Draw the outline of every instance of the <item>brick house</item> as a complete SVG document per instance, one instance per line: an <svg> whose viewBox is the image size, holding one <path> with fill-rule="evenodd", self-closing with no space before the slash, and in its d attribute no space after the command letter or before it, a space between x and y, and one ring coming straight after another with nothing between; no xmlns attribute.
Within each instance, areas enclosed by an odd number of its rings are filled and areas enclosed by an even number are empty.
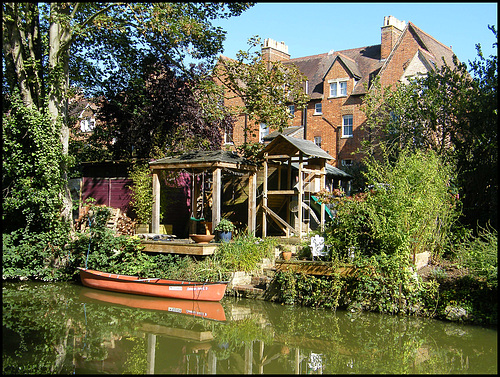
<svg viewBox="0 0 500 377"><path fill-rule="evenodd" d="M379 76L383 87L407 82L408 78L424 74L443 65L443 60L453 68L453 52L451 47L446 46L410 22L401 21L392 16L386 16L381 29L381 43L377 45L367 46L339 51L332 50L327 53L292 59L284 42L277 42L271 39L266 39L261 47L262 57L269 61L281 61L285 64L294 64L308 78L303 87L310 98L306 110L295 110L293 103L289 105L291 116L290 128L294 131L295 137L303 138L314 142L335 158L329 164L342 168L360 160L363 156L353 153L359 148L364 137L362 127L367 120L361 108L364 95L375 77ZM253 127L255 136L249 136L249 141L264 141L265 136L273 132L264 124L251 124L243 115L238 118L230 137L226 134L225 140L228 147L241 145L244 140L243 132L244 126ZM238 100L231 99L226 105L230 106Z"/></svg>

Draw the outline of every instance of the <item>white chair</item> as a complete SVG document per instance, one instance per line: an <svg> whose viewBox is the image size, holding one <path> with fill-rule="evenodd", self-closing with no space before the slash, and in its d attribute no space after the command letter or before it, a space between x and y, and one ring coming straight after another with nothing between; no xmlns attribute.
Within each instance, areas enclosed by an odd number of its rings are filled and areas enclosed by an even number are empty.
<svg viewBox="0 0 500 377"><path fill-rule="evenodd" d="M324 237L318 236L320 235L316 235L312 237L311 238L311 243L310 245L312 257L313 262L315 257L320 257L327 256L329 251L325 251L325 246L329 246L324 244Z"/></svg>

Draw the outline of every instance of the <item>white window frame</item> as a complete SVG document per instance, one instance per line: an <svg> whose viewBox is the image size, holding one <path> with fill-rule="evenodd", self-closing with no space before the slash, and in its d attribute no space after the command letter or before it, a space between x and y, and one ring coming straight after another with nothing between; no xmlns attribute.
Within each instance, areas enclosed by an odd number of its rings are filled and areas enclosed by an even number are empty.
<svg viewBox="0 0 500 377"><path fill-rule="evenodd" d="M352 138L353 136L353 127L354 123L353 114L347 114L342 116L342 138ZM346 133L346 127L350 127L350 133ZM346 124L346 120L349 119L351 120L351 124Z"/></svg>
<svg viewBox="0 0 500 377"><path fill-rule="evenodd" d="M264 142L263 139L265 136L269 135L269 126L264 123L260 123L259 128L259 142L262 143Z"/></svg>
<svg viewBox="0 0 500 377"><path fill-rule="evenodd" d="M322 113L322 104L323 103L319 102L317 104L316 102L314 109L314 114L312 115L321 115ZM320 110L318 113L318 106L319 105Z"/></svg>
<svg viewBox="0 0 500 377"><path fill-rule="evenodd" d="M333 98L346 97L348 93L347 92L347 84L349 80L349 78L341 78L337 79L327 80L330 86L329 89L329 97L327 98ZM345 90L342 90L342 85L340 84L345 84Z"/></svg>
<svg viewBox="0 0 500 377"><path fill-rule="evenodd" d="M294 117L295 113L295 106L293 105L289 105L288 107L289 115L292 119Z"/></svg>
<svg viewBox="0 0 500 377"><path fill-rule="evenodd" d="M321 136L315 136L314 138L314 142L317 146L321 148L322 139Z"/></svg>
<svg viewBox="0 0 500 377"><path fill-rule="evenodd" d="M352 159L348 159L344 160L345 159L341 160L342 167L343 166L352 166L353 164L353 163Z"/></svg>
<svg viewBox="0 0 500 377"><path fill-rule="evenodd" d="M234 144L233 135L233 128L229 126L227 127L230 127L230 131L228 133L228 129L225 129L224 132L224 144L227 145L232 145Z"/></svg>

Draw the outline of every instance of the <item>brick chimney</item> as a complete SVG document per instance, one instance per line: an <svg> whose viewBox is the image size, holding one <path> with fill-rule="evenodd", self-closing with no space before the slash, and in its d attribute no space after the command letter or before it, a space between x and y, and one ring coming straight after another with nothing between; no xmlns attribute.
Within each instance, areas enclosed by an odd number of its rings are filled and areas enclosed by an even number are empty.
<svg viewBox="0 0 500 377"><path fill-rule="evenodd" d="M385 16L383 25L381 29L381 60L384 60L388 57L405 27L407 22L401 21L392 16Z"/></svg>
<svg viewBox="0 0 500 377"><path fill-rule="evenodd" d="M290 56L288 53L288 46L283 42L278 42L272 39L265 39L263 44L261 48L262 59L270 62L277 61L289 60Z"/></svg>

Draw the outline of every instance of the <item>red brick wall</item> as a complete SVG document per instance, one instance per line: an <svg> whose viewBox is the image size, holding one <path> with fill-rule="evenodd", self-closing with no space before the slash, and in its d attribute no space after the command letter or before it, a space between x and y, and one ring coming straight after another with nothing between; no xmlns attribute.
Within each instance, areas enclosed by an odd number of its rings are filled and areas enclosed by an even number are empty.
<svg viewBox="0 0 500 377"><path fill-rule="evenodd" d="M397 49L384 69L381 73L380 81L383 87L390 85L396 84L402 76L404 72L404 65L410 61L418 50L418 44L415 38L411 32L407 32L403 37Z"/></svg>

